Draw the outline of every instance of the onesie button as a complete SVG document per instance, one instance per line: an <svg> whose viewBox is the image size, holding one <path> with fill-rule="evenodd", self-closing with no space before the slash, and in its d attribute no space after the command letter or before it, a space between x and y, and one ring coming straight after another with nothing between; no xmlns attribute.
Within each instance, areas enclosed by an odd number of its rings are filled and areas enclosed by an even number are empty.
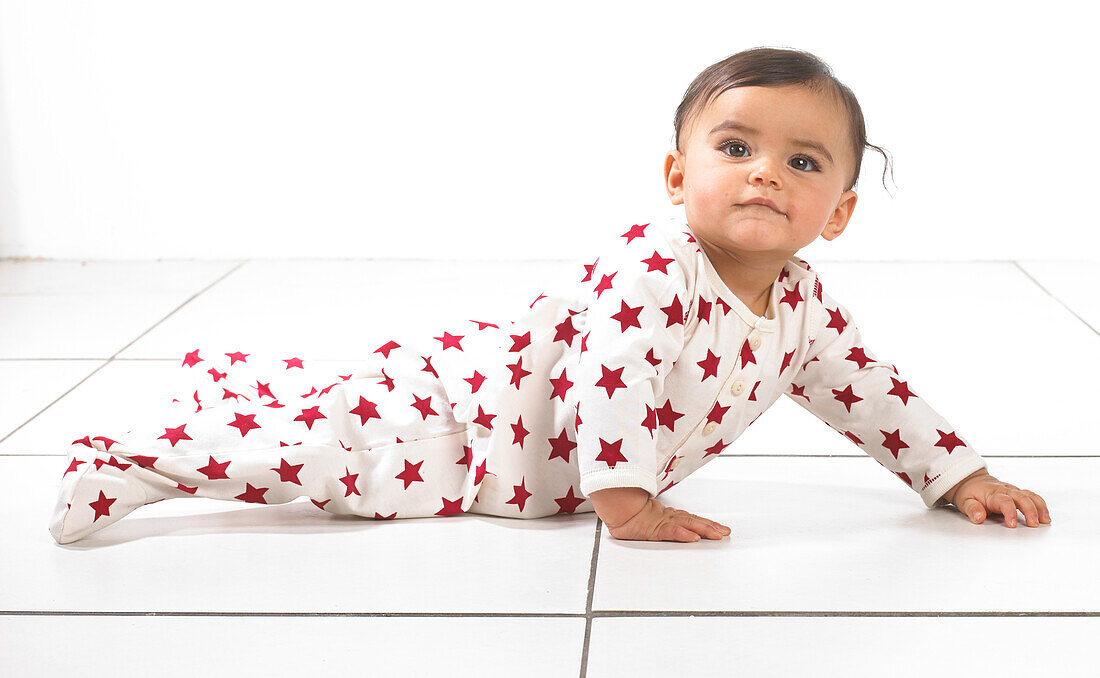
<svg viewBox="0 0 1100 678"><path fill-rule="evenodd" d="M749 343L752 349L755 350L759 348L762 342L762 341L759 335L752 337Z"/></svg>
<svg viewBox="0 0 1100 678"><path fill-rule="evenodd" d="M706 435L712 434L718 424L712 421L705 425L702 432Z"/></svg>
<svg viewBox="0 0 1100 678"><path fill-rule="evenodd" d="M737 380L731 386L730 390L731 394L736 395L740 395L744 391L745 387L744 382Z"/></svg>

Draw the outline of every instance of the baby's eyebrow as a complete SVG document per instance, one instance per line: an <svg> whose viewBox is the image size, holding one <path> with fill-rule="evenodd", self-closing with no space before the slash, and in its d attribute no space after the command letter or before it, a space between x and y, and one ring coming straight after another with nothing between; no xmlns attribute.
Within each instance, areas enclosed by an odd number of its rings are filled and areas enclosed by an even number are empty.
<svg viewBox="0 0 1100 678"><path fill-rule="evenodd" d="M712 136L719 132L727 130L736 130L751 134L759 134L759 131L755 129L734 120L725 120L717 125L709 132L708 136ZM818 151L823 155L830 164L834 163L832 156L824 145L816 141L804 139L791 139L795 144L807 147Z"/></svg>

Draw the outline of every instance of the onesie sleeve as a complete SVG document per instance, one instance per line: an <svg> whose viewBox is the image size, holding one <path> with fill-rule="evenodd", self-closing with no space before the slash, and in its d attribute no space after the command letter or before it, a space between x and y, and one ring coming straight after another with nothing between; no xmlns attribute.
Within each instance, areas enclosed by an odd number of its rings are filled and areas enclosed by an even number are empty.
<svg viewBox="0 0 1100 678"><path fill-rule="evenodd" d="M657 414L665 380L685 342L685 304L690 298L685 266L675 255L667 239L657 233L626 239L641 227L637 225L600 253L583 284L587 307L577 367L576 387L577 448L581 493L587 495L597 490L619 487L641 487L654 496L657 492Z"/></svg>
<svg viewBox="0 0 1100 678"><path fill-rule="evenodd" d="M820 279L815 279L814 293L810 300L810 347L803 365L786 391L786 395L843 435L893 473L920 495L929 508L948 504L941 496L971 473L986 467L986 463L941 415L913 391L894 366L877 360L866 348L850 312L822 290Z"/></svg>

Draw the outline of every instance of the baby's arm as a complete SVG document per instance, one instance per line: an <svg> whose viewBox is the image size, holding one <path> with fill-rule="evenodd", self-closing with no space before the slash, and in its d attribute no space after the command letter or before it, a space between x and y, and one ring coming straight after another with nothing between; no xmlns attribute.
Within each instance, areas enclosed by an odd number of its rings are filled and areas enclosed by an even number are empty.
<svg viewBox="0 0 1100 678"><path fill-rule="evenodd" d="M661 234L640 235L647 226L636 225L602 250L594 265L585 266L584 288L586 300L577 366L569 371L577 401L576 424L581 493L588 497L614 539L696 541L700 534L721 538L721 526L683 511L667 508L656 501L658 465L656 413L667 375L683 349L694 284L689 279L689 269Z"/></svg>
<svg viewBox="0 0 1100 678"><path fill-rule="evenodd" d="M594 491L589 498L601 520L608 526L609 533L616 539L662 541L695 542L701 538L720 539L730 534L730 528L710 520L663 505L642 488L623 487Z"/></svg>

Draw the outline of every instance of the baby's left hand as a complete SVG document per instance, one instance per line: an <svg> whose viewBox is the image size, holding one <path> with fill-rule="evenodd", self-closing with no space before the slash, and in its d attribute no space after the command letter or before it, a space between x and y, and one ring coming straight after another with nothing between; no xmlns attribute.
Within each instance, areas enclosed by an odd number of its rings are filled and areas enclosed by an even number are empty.
<svg viewBox="0 0 1100 678"><path fill-rule="evenodd" d="M1040 522L1049 524L1051 521L1046 502L1037 494L1000 481L991 475L983 468L961 481L944 495L945 499L951 502L975 524L983 523L988 511L1003 514L1006 527L1015 527L1017 523L1017 505L1023 513L1028 527L1038 527Z"/></svg>

